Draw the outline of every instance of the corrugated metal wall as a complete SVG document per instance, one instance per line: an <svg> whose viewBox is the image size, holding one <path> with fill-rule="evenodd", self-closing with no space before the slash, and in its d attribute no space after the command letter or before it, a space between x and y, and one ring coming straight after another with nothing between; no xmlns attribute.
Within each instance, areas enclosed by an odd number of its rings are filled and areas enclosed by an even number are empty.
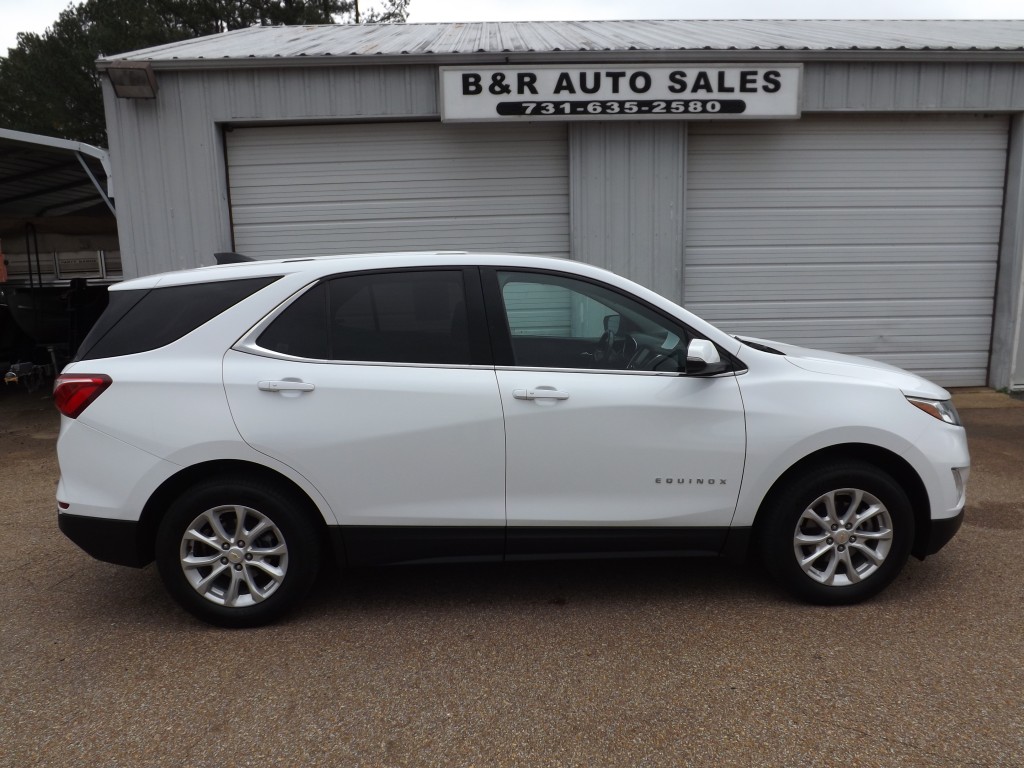
<svg viewBox="0 0 1024 768"><path fill-rule="evenodd" d="M615 271L678 302L682 299L682 249L685 176L686 130L683 123L634 122L630 123L578 123L570 125L571 211L573 258Z"/></svg>
<svg viewBox="0 0 1024 768"><path fill-rule="evenodd" d="M805 65L802 109L806 112L817 111L928 111L1017 110L1024 109L1024 66L1014 63L926 62L909 59L902 62L858 62L812 63Z"/></svg>
<svg viewBox="0 0 1024 768"><path fill-rule="evenodd" d="M1014 368L1008 386L1015 390L1024 390L1024 329L1021 328L1021 319L1024 314L1024 307L1019 306L1017 314L1016 343L1016 353L1013 359L1014 363ZM1019 295L1024 295L1024 286L1018 287Z"/></svg>
<svg viewBox="0 0 1024 768"><path fill-rule="evenodd" d="M231 235L220 123L360 120L438 117L437 68L429 65L345 66L275 69L244 69L246 62L240 61L238 70L158 71L159 92L155 101L115 99L108 81L102 78L119 214L119 235L127 277L208 263L212 252L230 248ZM958 110L963 109L1024 110L1024 65L983 63L908 63L806 63L803 110L876 111Z"/></svg>
<svg viewBox="0 0 1024 768"><path fill-rule="evenodd" d="M159 93L154 101L115 99L106 78L102 78L119 214L119 235L127 277L210 263L212 252L232 247L222 126L319 122L437 119L437 67L426 65L348 65L340 60L333 66L246 69L242 60L238 70L178 71L158 69ZM678 260L667 256L676 214L666 207L685 193L672 188L669 172L677 167L667 140L662 143L658 161L641 149L641 135L622 123L608 130L590 125L572 125L572 255L614 268L674 297L671 285L678 282ZM793 125L815 120L808 112L874 113L1024 111L1024 63L916 61L909 51L905 62L807 62L804 68L803 118ZM1000 329L992 353L995 387L1008 385L1014 349L1024 335L1018 329ZM640 246L606 245L605 235L632 229ZM1007 292L1000 305L1019 309L1022 290L1018 280ZM686 133L684 124L651 126L655 142L671 132ZM654 236L644 224L649 201L659 206ZM1003 250L1006 273L1022 258L1018 248ZM1019 237L1024 218L1015 214L1007 218L1012 238ZM630 145L631 165L616 167L618 150ZM609 182L599 182L587 163L602 163ZM637 177L632 169L655 167L658 178ZM1006 322L1020 313L1006 309ZM553 52L552 63L567 54Z"/></svg>
<svg viewBox="0 0 1024 768"><path fill-rule="evenodd" d="M1020 326L1022 313L1020 306L1017 315L1018 321L1016 339L1016 353L1014 357L1014 368L1009 383L1009 387L1015 390L1024 390L1024 331ZM1018 289L1024 295L1024 285Z"/></svg>
<svg viewBox="0 0 1024 768"><path fill-rule="evenodd" d="M212 253L231 249L231 232L222 124L353 119L400 119L437 117L436 67L366 66L311 69L165 72L159 73L159 91L154 101L115 99L106 77L102 79L113 169L116 180L119 234L126 278L212 263Z"/></svg>
<svg viewBox="0 0 1024 768"><path fill-rule="evenodd" d="M1024 114L1017 114L1010 117L1009 146L1004 204L999 273L997 279L992 343L993 349L990 359L989 383L998 388L1007 387L1024 391Z"/></svg>
<svg viewBox="0 0 1024 768"><path fill-rule="evenodd" d="M848 116L842 118L806 117L793 123L694 124L690 136L685 287L686 306L727 331L872 357L914 370L947 385L985 384L999 243L1008 125L1006 118L961 117L895 118Z"/></svg>
<svg viewBox="0 0 1024 768"><path fill-rule="evenodd" d="M569 255L568 195L568 167L565 125L446 126L435 122L271 127L237 129L227 134L231 206L236 249L245 254L264 258L398 250L448 249Z"/></svg>

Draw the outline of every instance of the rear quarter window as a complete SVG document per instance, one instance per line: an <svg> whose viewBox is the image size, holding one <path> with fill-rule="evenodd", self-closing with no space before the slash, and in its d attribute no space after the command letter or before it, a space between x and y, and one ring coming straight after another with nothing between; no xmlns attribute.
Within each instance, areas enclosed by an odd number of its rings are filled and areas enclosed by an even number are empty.
<svg viewBox="0 0 1024 768"><path fill-rule="evenodd" d="M274 276L248 279L199 283L142 290L111 291L107 308L80 346L75 361L121 356L152 350L172 343L279 278Z"/></svg>

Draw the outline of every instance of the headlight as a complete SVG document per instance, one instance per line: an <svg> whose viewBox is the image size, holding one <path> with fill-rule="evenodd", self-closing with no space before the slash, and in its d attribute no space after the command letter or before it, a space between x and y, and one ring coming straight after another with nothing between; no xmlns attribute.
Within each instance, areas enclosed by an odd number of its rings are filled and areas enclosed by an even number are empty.
<svg viewBox="0 0 1024 768"><path fill-rule="evenodd" d="M935 418L952 425L961 426L960 418L951 400L935 400L911 397L907 397L907 400L916 407Z"/></svg>

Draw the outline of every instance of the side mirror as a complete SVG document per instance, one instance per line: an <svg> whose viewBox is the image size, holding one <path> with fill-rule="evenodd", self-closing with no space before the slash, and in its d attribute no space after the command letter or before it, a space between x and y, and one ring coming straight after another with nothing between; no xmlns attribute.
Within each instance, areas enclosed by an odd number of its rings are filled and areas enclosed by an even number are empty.
<svg viewBox="0 0 1024 768"><path fill-rule="evenodd" d="M717 349L711 341L703 339L692 339L687 347L686 372L690 374L701 374L708 375L720 373L728 369L728 364L722 361Z"/></svg>

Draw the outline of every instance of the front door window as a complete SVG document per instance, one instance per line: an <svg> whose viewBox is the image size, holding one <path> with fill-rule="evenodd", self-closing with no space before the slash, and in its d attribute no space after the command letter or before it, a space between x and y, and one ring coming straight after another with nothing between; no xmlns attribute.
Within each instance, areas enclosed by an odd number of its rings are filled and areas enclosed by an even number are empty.
<svg viewBox="0 0 1024 768"><path fill-rule="evenodd" d="M540 273L516 272L499 272L498 277L510 338L515 366L528 367L679 373L685 371L685 352L689 335L686 329L633 299L600 285L581 280Z"/></svg>

